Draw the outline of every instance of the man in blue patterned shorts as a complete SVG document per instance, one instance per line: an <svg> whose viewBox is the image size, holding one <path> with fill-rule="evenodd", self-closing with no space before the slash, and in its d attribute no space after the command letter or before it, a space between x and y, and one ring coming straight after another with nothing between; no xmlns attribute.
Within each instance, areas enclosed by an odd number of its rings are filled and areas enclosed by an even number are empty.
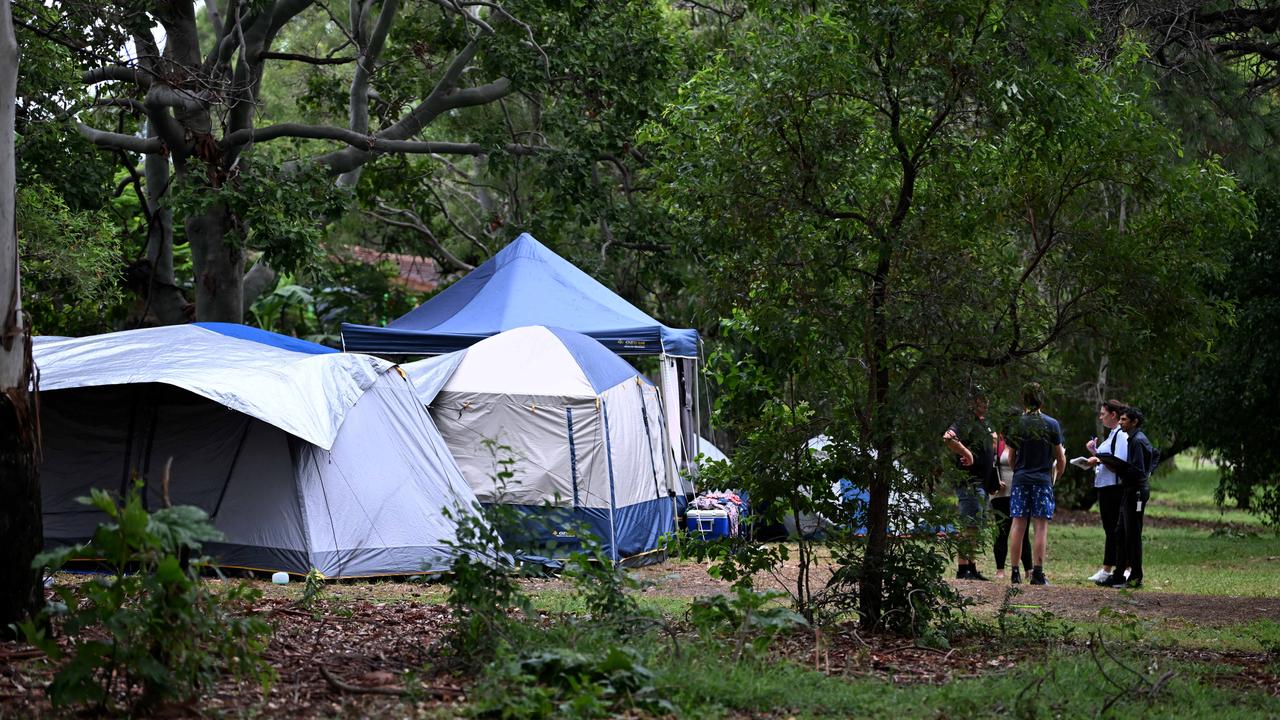
<svg viewBox="0 0 1280 720"><path fill-rule="evenodd" d="M1047 527L1055 508L1053 485L1065 470L1066 460L1063 435L1058 420L1042 413L1043 391L1038 383L1027 383L1022 390L1023 413L1006 437L1014 470L1009 512L1013 519L1009 543L1009 548L1020 548L1028 526L1028 517L1033 521L1035 532L1033 542L1033 566L1030 583L1034 585L1048 585L1043 568L1047 544ZM1021 582L1016 562L1010 561L1012 569L1011 582L1016 584Z"/></svg>

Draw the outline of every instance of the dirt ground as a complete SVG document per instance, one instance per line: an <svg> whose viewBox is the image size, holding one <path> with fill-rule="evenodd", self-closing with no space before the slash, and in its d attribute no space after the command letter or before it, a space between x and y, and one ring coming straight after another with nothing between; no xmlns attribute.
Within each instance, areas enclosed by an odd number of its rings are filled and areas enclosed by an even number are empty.
<svg viewBox="0 0 1280 720"><path fill-rule="evenodd" d="M265 593L255 610L266 615L276 628L266 657L279 674L267 699L256 687L223 681L198 705L176 705L163 709L166 717L256 716L272 718L405 716L428 710L450 715L467 700L472 681L451 671L440 650L449 616L440 587L407 582L330 584L327 599L308 612L297 607L298 585L282 587L256 581ZM997 648L979 639L963 640L945 651L920 647L904 638L863 633L851 622L817 632L803 631L778 639L775 654L835 676L881 678L898 684L937 683L1009 671L1036 648L1023 652ZM1021 612L1047 612L1067 620L1096 620L1103 606L1146 620L1158 620L1166 627L1213 627L1264 619L1280 620L1280 598L1202 596L1150 591L1122 593L1110 589L1023 585L1012 601ZM45 689L55 669L40 653L21 643L0 642L0 720L52 715ZM1280 698L1280 681L1273 658L1264 653L1204 650L1169 650L1172 655L1221 667L1221 681ZM705 565L672 561L632 571L648 597L690 598L728 592L728 584L708 576ZM1008 584L994 582L950 581L974 603L971 613L993 616L1005 600ZM794 564L777 575L759 578L758 587L783 590L794 583ZM526 581L529 589L571 590L564 581L554 579ZM84 578L60 577L61 582L81 582Z"/></svg>
<svg viewBox="0 0 1280 720"><path fill-rule="evenodd" d="M1200 626L1221 626L1265 619L1280 620L1280 598L1208 596L1145 591L1121 592L1107 588L1092 588L1049 586L1031 586L1024 583L1012 602L1022 607L1049 612L1060 618L1079 621L1096 620L1100 609L1106 607L1132 614L1141 619L1162 620ZM690 563L665 563L635 570L633 575L650 585L642 592L675 597L697 597L729 592L729 584L709 577L704 566ZM993 615L1001 605L1010 586L1005 582L990 582L951 580L952 586L975 604L969 610L980 615ZM797 569L793 565L776 574L758 578L757 588L785 591L794 587ZM814 578L821 577L822 568L814 572Z"/></svg>

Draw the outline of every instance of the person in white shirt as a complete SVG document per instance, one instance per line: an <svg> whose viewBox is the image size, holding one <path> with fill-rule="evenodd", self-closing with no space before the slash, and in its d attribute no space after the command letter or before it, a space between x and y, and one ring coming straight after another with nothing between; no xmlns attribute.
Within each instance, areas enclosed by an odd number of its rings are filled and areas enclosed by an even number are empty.
<svg viewBox="0 0 1280 720"><path fill-rule="evenodd" d="M1100 585L1106 584L1113 574L1120 552L1120 534L1118 530L1123 489L1114 471L1098 461L1097 454L1102 453L1114 456L1121 461L1127 458L1128 436L1119 426L1120 416L1128 406L1119 400L1109 399L1100 404L1098 420L1109 432L1100 443L1095 437L1085 445L1092 456L1087 460L1095 470L1094 486L1097 492L1100 518L1104 532L1104 551L1102 567L1089 579Z"/></svg>

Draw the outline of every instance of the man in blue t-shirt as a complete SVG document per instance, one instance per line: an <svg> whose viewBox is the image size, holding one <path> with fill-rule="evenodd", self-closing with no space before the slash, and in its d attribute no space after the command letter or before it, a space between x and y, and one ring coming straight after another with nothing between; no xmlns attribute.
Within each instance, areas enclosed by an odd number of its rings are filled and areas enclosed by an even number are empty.
<svg viewBox="0 0 1280 720"><path fill-rule="evenodd" d="M1030 518L1035 530L1033 542L1033 566L1030 583L1034 585L1048 585L1043 569L1047 543L1047 524L1053 515L1055 507L1053 486L1065 470L1066 460L1063 435L1058 420L1042 413L1043 391L1038 383L1028 383L1021 389L1024 411L1006 437L1014 471L1010 502L1010 514L1013 519L1009 548L1020 548ZM1011 583L1021 583L1016 563L1011 561Z"/></svg>

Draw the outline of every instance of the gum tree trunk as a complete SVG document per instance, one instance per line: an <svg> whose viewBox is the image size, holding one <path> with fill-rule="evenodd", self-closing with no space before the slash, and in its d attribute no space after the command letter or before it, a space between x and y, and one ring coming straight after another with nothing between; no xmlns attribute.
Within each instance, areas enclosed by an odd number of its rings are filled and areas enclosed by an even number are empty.
<svg viewBox="0 0 1280 720"><path fill-rule="evenodd" d="M243 317L244 297L243 293L244 255L241 243L233 237L234 227L226 208L221 202L213 204L201 214L189 217L186 222L187 239L191 246L195 278L195 298L198 320L240 323Z"/></svg>
<svg viewBox="0 0 1280 720"><path fill-rule="evenodd" d="M148 205L146 209L149 221L146 254L148 270L145 298L148 312L162 325L171 325L185 323L190 319L187 314L188 301L176 284L173 259L173 213L165 204L162 194L170 185L169 158L162 153L145 156L145 185ZM155 136L154 128L149 122L149 134Z"/></svg>
<svg viewBox="0 0 1280 720"><path fill-rule="evenodd" d="M39 429L32 375L30 340L21 315L15 212L16 191L14 129L17 74L19 53L12 23L10 2L0 2L0 499L0 574L0 635L7 635L9 625L33 615L44 603L39 573L31 569L31 562L42 546L42 520L38 476Z"/></svg>

